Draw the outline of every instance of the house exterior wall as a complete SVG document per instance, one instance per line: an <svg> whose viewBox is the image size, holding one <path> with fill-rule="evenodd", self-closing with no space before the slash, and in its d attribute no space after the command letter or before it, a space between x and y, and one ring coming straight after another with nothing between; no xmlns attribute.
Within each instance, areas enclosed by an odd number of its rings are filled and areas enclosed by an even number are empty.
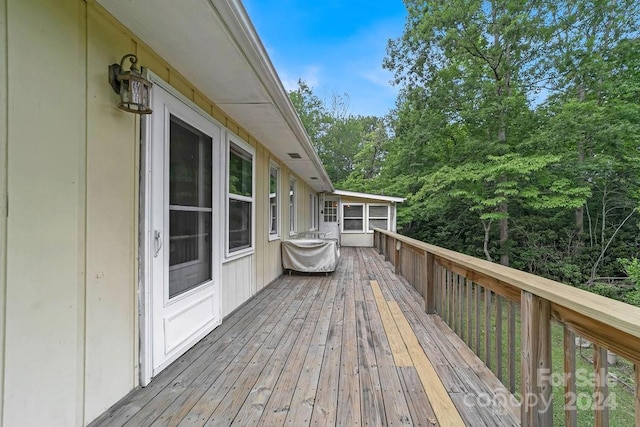
<svg viewBox="0 0 640 427"><path fill-rule="evenodd" d="M268 240L268 171L270 159L281 163L283 195L288 194L290 171L265 148L134 35L92 0L0 0L0 32L0 299L0 336L6 352L0 352L0 416L3 425L86 425L139 384L138 270L140 118L117 109L117 97L107 82L107 65L118 61L126 53L137 53L140 62L234 133L256 148L255 250L252 255L224 263L222 274L223 317L282 273L279 240ZM308 199L312 189L298 178L298 230L308 230L310 221ZM283 197L280 220L284 239L288 236L288 199Z"/></svg>
<svg viewBox="0 0 640 427"><path fill-rule="evenodd" d="M8 172L9 215L7 221L6 309L4 377L4 425L41 425L52 419L57 424L73 425L82 419L84 386L85 305L86 149L86 6L78 0L28 2L7 0L8 63L7 67L8 89Z"/></svg>
<svg viewBox="0 0 640 427"><path fill-rule="evenodd" d="M382 201L365 198L352 197L344 196L340 196L340 202L339 213L341 225L343 223L342 212L342 206L347 204L354 203L363 204L365 212L365 219L367 215L367 205L372 204L389 206L389 222L391 231L395 231L396 205L386 201ZM367 223L365 220L365 232L343 232L341 228L341 245L348 247L373 247L373 232L367 232Z"/></svg>
<svg viewBox="0 0 640 427"><path fill-rule="evenodd" d="M341 233L341 245L347 247L373 247L373 234L367 233Z"/></svg>

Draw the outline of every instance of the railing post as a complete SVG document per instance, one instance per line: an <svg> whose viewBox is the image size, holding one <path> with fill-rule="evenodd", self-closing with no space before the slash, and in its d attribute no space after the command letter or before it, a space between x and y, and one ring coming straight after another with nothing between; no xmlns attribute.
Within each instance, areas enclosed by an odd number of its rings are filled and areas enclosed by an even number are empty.
<svg viewBox="0 0 640 427"><path fill-rule="evenodd" d="M425 299L425 309L426 313L431 314L436 313L436 303L435 299L436 291L436 285L435 258L433 254L427 251L425 252L426 258L426 279L424 299Z"/></svg>
<svg viewBox="0 0 640 427"><path fill-rule="evenodd" d="M401 250L402 244L399 240L395 239L394 243L395 263L395 273L399 275L402 275L403 271L402 272L401 259Z"/></svg>
<svg viewBox="0 0 640 427"><path fill-rule="evenodd" d="M522 378L521 385L522 390L521 417L522 427L549 426L553 424L553 416L551 376L551 337L550 302L526 291L521 291L521 325L522 331L521 338L522 342L521 369Z"/></svg>

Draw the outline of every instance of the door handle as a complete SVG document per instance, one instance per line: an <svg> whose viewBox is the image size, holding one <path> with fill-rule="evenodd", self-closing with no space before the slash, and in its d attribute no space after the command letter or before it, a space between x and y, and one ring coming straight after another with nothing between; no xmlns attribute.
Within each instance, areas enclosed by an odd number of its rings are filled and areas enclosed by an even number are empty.
<svg viewBox="0 0 640 427"><path fill-rule="evenodd" d="M156 230L154 230L154 257L157 257L163 245L163 243L160 231Z"/></svg>

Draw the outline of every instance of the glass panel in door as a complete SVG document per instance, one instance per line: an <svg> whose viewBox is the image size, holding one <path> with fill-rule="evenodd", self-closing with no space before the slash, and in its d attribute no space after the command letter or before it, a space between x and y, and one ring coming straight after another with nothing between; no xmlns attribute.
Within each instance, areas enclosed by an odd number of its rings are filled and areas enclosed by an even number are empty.
<svg viewBox="0 0 640 427"><path fill-rule="evenodd" d="M212 241L211 237L212 217L212 138L171 115L170 124L169 194L169 278L168 295L172 298L212 279Z"/></svg>

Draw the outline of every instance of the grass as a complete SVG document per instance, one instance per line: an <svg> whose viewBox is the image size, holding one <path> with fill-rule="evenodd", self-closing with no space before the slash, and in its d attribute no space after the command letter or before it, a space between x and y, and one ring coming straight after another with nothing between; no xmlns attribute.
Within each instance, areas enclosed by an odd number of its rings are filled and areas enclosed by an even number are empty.
<svg viewBox="0 0 640 427"><path fill-rule="evenodd" d="M609 382L609 422L611 426L635 426L633 384L634 367L631 363L619 357L617 363L609 366L609 371L617 380L613 380L611 376ZM591 361L593 357L593 347L589 348L576 348L576 371L578 375L576 399L574 399L577 410L578 426L594 426L594 368ZM565 393L562 381L564 369L564 334L562 325L554 322L551 330L553 387L553 414L554 426L564 426L564 411ZM471 312L472 332L471 337L467 337L467 306L463 306L463 321L449 322L446 309L442 313L443 318L465 341L472 350L476 351L476 321L475 304L471 303ZM502 382L509 389L509 379L508 364L509 360L508 333L508 303L503 300L501 313L502 323ZM515 366L515 395L519 398L521 371L519 354L521 342L520 315L519 306L515 307L515 347L516 351ZM490 325L491 337L491 370L498 376L496 369L495 333L496 327L496 298L494 294L491 304ZM485 345L486 329L484 306L485 302L483 294L478 308L480 315L480 335L478 356L486 361ZM466 289L463 293L466 301Z"/></svg>

